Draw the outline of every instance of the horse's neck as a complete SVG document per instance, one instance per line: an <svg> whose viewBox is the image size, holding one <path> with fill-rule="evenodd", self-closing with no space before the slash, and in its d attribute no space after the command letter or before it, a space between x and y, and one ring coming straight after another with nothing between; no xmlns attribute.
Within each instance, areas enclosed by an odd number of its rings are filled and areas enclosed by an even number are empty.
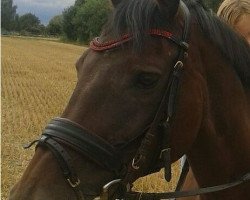
<svg viewBox="0 0 250 200"><path fill-rule="evenodd" d="M205 93L204 119L198 136L188 156L195 175L200 185L217 184L230 181L234 178L238 177L250 170L250 93L249 89L244 89L233 69L226 61L221 59L222 55L215 49L209 52L203 48L206 55L202 55L202 59L204 66L204 77L207 83L204 89Z"/></svg>

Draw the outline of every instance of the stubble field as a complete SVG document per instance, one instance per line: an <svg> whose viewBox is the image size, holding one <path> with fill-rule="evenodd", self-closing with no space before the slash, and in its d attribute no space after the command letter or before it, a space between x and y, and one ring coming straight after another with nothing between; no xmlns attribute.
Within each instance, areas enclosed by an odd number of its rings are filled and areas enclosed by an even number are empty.
<svg viewBox="0 0 250 200"><path fill-rule="evenodd" d="M27 150L22 149L22 145L39 137L43 128L52 118L60 115L68 101L76 83L76 73L74 64L86 48L79 46L43 40L34 39L18 38L2 37L2 75L2 92L1 96L2 104L2 142L1 146L2 152L2 183L1 187L2 191L2 200L6 200L10 189L20 178L24 170L34 154L34 148ZM160 192L174 189L176 183L178 171L178 164L174 164L174 177L171 183L166 183L163 178L163 173L161 172L142 178L135 183L134 189L138 191L155 191Z"/></svg>

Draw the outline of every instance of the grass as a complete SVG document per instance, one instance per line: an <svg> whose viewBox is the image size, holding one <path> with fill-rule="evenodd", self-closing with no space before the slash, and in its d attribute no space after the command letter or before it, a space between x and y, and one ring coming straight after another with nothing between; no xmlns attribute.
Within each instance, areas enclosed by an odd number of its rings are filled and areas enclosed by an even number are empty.
<svg viewBox="0 0 250 200"><path fill-rule="evenodd" d="M74 64L77 59L84 52L85 48L75 45L58 43L53 41L35 39L2 37L2 118L2 186L2 200L6 200L10 189L20 178L27 165L31 159L34 151L30 150L23 150L22 145L37 138L49 120L54 117L60 115L67 103L70 97L76 82L76 76ZM145 177L136 182L134 189L138 191L162 191L173 190L176 183L176 178L178 174L178 165L174 164L174 177L172 182L168 184L164 181L162 172Z"/></svg>

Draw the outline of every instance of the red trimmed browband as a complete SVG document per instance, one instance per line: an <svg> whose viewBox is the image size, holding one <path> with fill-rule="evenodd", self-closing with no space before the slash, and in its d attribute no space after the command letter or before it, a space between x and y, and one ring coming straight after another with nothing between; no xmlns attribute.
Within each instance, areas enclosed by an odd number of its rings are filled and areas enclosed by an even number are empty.
<svg viewBox="0 0 250 200"><path fill-rule="evenodd" d="M107 42L102 43L99 41L99 37L93 39L90 44L90 48L93 50L98 51L102 51L114 48L119 46L122 44L127 42L132 39L132 35L130 34L123 34L121 38L116 40L112 40ZM156 29L152 29L146 32L151 35L158 36L166 38L171 38L173 34L170 32L162 30Z"/></svg>

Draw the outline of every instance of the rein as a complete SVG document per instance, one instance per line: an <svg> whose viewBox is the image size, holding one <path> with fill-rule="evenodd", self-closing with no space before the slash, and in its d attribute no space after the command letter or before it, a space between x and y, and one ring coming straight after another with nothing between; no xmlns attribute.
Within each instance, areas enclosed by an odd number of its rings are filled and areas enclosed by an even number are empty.
<svg viewBox="0 0 250 200"><path fill-rule="evenodd" d="M124 198L122 199L137 200L151 200L172 199L170 200L177 198L195 196L205 194L222 191L232 188L247 182L250 181L250 173L247 173L238 179L232 182L215 186L201 188L187 191L177 191L173 192L157 193L127 192ZM108 187L106 186L109 185L109 187L113 184L109 184L113 183L115 184L119 183L119 179L112 182L103 187L103 191L107 191ZM106 196L100 197L95 198L95 200L107 200L109 199L104 197Z"/></svg>
<svg viewBox="0 0 250 200"><path fill-rule="evenodd" d="M134 181L141 176L160 169L163 165L165 170L165 180L171 181L171 160L170 156L171 150L169 142L171 124L175 109L175 104L177 96L185 59L187 56L190 19L190 14L188 8L181 0L180 5L184 14L184 29L180 40L170 32L164 30L154 29L150 30L146 33L155 36L165 38L175 43L179 48L179 53L174 66L172 68L160 104L153 120L146 132L134 157L127 165L121 161L122 147L117 148L107 142L95 134L91 133L87 130L76 123L64 118L55 118L49 123L43 132L41 138L24 147L28 148L38 141L37 146L46 146L54 155L59 165L68 184L74 190L78 200L83 200L84 196L80 188L80 181L74 168L70 157L61 145L62 144L69 146L74 150L86 156L103 168L113 172L118 179L112 181L103 186L103 192L94 200L107 200L114 199L121 200L126 199L135 200L140 199L144 200L153 199L164 199L186 197L220 191L234 187L250 180L250 172L239 179L233 182L217 186L202 188L196 190L186 191L181 191L162 193L147 193L131 192L131 186ZM94 39L90 44L90 48L95 51L103 51L119 47L132 39L132 35L126 34L119 39L101 43L99 38ZM152 168L152 161L159 162L161 167ZM125 144L125 146L134 142L136 138ZM155 153L157 146L161 149ZM161 145L159 145L159 137L161 137Z"/></svg>

